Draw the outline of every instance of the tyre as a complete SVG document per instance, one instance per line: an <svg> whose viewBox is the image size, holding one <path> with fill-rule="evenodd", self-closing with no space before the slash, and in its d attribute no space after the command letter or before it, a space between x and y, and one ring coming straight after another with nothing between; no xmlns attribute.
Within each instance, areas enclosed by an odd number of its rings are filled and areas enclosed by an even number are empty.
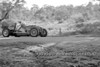
<svg viewBox="0 0 100 67"><path fill-rule="evenodd" d="M4 37L9 37L10 33L11 32L7 29L3 29L2 34Z"/></svg>
<svg viewBox="0 0 100 67"><path fill-rule="evenodd" d="M39 36L38 35L38 30L36 28L32 28L30 31L30 36L35 37Z"/></svg>
<svg viewBox="0 0 100 67"><path fill-rule="evenodd" d="M43 29L41 33L40 31L40 36L42 37L46 37L47 35L47 30L45 29Z"/></svg>

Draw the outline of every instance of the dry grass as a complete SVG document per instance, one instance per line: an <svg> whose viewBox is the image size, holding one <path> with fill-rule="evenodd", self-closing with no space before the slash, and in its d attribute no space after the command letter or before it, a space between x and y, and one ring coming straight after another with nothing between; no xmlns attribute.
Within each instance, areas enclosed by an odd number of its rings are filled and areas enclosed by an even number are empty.
<svg viewBox="0 0 100 67"><path fill-rule="evenodd" d="M86 41L76 42L64 42L58 43L55 45L50 46L43 49L40 50L42 51L27 51L26 48L30 46L36 46L38 45L39 47L39 44L44 44L42 43L30 43L24 42L12 43L4 44L0 44L0 66L3 67L73 67L74 66L81 67L79 66L84 67L99 67L100 65L100 47L99 42L100 44L99 40L94 41L92 40L93 41L88 41L84 42Z"/></svg>

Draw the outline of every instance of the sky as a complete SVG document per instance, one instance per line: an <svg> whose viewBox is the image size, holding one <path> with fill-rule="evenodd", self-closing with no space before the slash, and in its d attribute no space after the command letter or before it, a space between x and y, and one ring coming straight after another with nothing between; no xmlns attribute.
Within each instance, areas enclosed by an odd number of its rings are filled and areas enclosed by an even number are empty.
<svg viewBox="0 0 100 67"><path fill-rule="evenodd" d="M72 4L74 6L83 5L81 4L85 5L89 3L87 2L94 2L91 0L25 0L26 2L26 3L25 7L32 8L30 7L34 4L36 4L40 7L41 7L46 4L48 5L55 6L65 5L69 5Z"/></svg>

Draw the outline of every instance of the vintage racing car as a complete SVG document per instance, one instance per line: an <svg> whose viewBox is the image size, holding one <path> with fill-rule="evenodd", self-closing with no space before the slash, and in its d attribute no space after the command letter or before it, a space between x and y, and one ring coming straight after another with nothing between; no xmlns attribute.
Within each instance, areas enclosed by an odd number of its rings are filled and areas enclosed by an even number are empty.
<svg viewBox="0 0 100 67"><path fill-rule="evenodd" d="M33 25L27 25L29 26L24 25L24 29L25 27L24 31L17 31L16 28L16 24L18 23L14 23L2 22L2 34L4 37L15 36L17 37L22 36L27 36L38 37L36 36L46 37L48 33L46 29L39 26Z"/></svg>

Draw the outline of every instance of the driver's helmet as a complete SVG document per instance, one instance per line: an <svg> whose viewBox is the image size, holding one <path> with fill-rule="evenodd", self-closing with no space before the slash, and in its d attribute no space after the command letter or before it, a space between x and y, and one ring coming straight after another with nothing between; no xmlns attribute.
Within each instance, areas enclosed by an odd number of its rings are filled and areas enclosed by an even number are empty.
<svg viewBox="0 0 100 67"><path fill-rule="evenodd" d="M20 27L25 27L26 26L22 21L18 21L18 23L22 26Z"/></svg>

